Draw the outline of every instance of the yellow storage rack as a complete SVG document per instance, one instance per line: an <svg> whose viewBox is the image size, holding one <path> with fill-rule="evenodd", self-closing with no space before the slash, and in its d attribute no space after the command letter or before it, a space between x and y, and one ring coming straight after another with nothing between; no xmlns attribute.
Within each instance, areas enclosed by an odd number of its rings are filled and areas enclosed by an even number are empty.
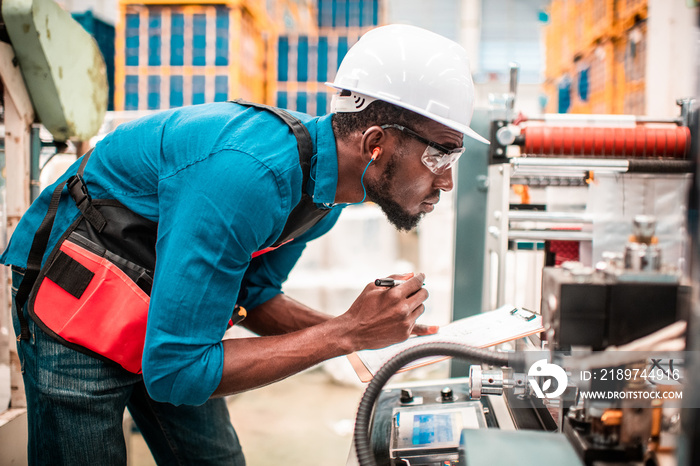
<svg viewBox="0 0 700 466"><path fill-rule="evenodd" d="M616 6L617 21L622 29L623 30L627 30L633 27L635 23L647 18L648 14L648 5L647 0L617 0Z"/></svg>
<svg viewBox="0 0 700 466"><path fill-rule="evenodd" d="M616 113L643 114L645 110L646 22L648 15L648 0L552 0L548 6L549 22L545 29L546 56L544 89L549 97L546 112L556 112L558 108L558 84L564 79L571 79L570 104L567 112L580 113ZM584 88L587 92L578 87L585 78Z"/></svg>
<svg viewBox="0 0 700 466"><path fill-rule="evenodd" d="M157 110L175 106L225 100L238 97L269 104L274 104L276 67L275 49L278 32L278 22L267 12L265 0L209 0L202 2L175 0L120 0L115 42L115 110Z"/></svg>
<svg viewBox="0 0 700 466"><path fill-rule="evenodd" d="M614 10L615 4L615 0L591 0L589 1L591 16L591 31L588 38L593 42L597 41L602 38L609 37L614 35L615 19L615 14Z"/></svg>
<svg viewBox="0 0 700 466"><path fill-rule="evenodd" d="M553 0L549 6L549 23L545 29L545 44L546 48L545 71L547 78L560 75L564 70L563 64L564 54L564 49L562 45L562 38L564 35L564 27L566 23L564 19L563 0Z"/></svg>
<svg viewBox="0 0 700 466"><path fill-rule="evenodd" d="M625 31L616 42L616 62L619 92L616 93L616 113L637 114L643 114L645 109L646 60L647 50L647 24L642 22Z"/></svg>

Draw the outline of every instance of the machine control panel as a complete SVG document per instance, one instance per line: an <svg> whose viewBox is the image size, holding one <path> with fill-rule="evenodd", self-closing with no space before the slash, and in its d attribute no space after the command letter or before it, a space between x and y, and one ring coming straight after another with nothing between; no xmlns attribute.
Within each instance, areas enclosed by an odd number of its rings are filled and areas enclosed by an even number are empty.
<svg viewBox="0 0 700 466"><path fill-rule="evenodd" d="M445 381L426 382L425 385L413 385L394 388L387 387L378 398L372 423L372 442L377 464L387 466L401 465L422 466L450 466L459 464L459 449L461 433L464 428L478 429L499 426L496 420L489 412L489 400L485 398L478 400L471 400L468 378Z"/></svg>

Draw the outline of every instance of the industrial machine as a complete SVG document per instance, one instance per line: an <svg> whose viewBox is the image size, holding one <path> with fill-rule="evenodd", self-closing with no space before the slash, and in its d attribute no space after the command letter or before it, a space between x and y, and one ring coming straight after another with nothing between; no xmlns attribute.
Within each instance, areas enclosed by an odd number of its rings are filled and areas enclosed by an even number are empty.
<svg viewBox="0 0 700 466"><path fill-rule="evenodd" d="M545 265L557 265L566 260L579 260L590 267L604 259L603 252L621 254L636 215L655 216L657 239L665 255L665 262L687 275L687 236L685 228L689 190L694 166L690 156L697 151L697 114L693 110L694 99L679 99L680 114L675 118L658 118L620 115L547 115L537 119L513 114L513 99L509 99L505 110L490 122L491 140L489 151L484 288L486 309L497 307L507 302L508 275L507 252L518 248L519 243L543 242L547 256ZM540 308L538 298L528 306ZM516 84L511 84L512 96Z"/></svg>
<svg viewBox="0 0 700 466"><path fill-rule="evenodd" d="M359 464L410 465L478 465L535 464L604 466L609 465L657 465L674 464L680 424L680 410L686 377L685 326L690 304L690 289L679 274L662 266L653 237L653 218L637 217L634 234L622 255L611 254L593 269L576 262L544 269L542 310L546 329L537 346L530 340L525 351L511 352L488 351L451 344L426 344L400 354L379 371L365 393L358 414L355 438L362 438L365 430L370 433L364 453L377 461L363 463L358 442ZM383 384L401 367L413 360L440 353L474 362L467 377L383 388Z"/></svg>
<svg viewBox="0 0 700 466"><path fill-rule="evenodd" d="M678 118L646 118L630 116L564 115L530 119L513 112L518 69L514 69L506 108L489 122L491 141L488 170L484 274L484 309L492 309L510 302L513 263L506 256L522 243L541 244L544 260L537 277L534 303L527 303L542 314L545 331L508 347L485 350L447 343L416 346L390 360L369 384L358 409L355 437L359 465L506 465L515 464L608 466L627 465L695 465L690 447L697 433L697 410L688 399L692 359L687 351L686 327L695 313L690 263L697 263L691 252L695 221L694 159L698 153L698 110L694 99L680 99ZM384 387L394 373L412 360L444 354L470 362L468 377L407 383ZM553 187L566 190L546 193ZM684 433L682 422L690 426Z"/></svg>
<svg viewBox="0 0 700 466"><path fill-rule="evenodd" d="M579 262L568 262L559 267L546 267L543 271L543 296L541 310L547 330L546 340L552 350L565 350L582 346L599 351L609 347L623 345L674 323L679 320L688 321L691 289L677 269L662 266L662 252L654 235L655 221L651 216L635 216L633 232L623 254L608 253L594 268L585 266Z"/></svg>

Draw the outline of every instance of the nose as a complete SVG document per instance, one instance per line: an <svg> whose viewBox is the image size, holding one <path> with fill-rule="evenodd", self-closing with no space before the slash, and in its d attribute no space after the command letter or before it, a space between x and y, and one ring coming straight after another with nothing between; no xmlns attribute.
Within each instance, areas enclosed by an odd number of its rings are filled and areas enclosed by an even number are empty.
<svg viewBox="0 0 700 466"><path fill-rule="evenodd" d="M452 190L454 186L453 175L453 167L451 167L440 175L435 176L435 182L434 184L435 188L445 192L448 192Z"/></svg>

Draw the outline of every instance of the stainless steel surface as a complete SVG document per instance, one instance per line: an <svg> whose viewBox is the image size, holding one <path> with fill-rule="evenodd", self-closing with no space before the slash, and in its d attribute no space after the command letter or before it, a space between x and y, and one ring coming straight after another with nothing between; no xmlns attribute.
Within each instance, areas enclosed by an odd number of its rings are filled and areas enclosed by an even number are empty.
<svg viewBox="0 0 700 466"><path fill-rule="evenodd" d="M582 223L589 224L593 222L593 216L585 213L567 212L527 211L529 210L512 210L508 212L508 218L513 221L527 221L540 222L563 223Z"/></svg>
<svg viewBox="0 0 700 466"><path fill-rule="evenodd" d="M629 163L627 160L619 159L597 159L575 158L530 157L510 158L510 162L513 168L513 175L536 175L545 173L549 176L554 176L558 175L569 176L573 174L581 174L591 171L599 173L623 173L628 171Z"/></svg>
<svg viewBox="0 0 700 466"><path fill-rule="evenodd" d="M585 231L563 230L511 230L508 231L508 240L515 240L517 239L524 240L543 241L548 240L575 241L592 241L592 233Z"/></svg>
<svg viewBox="0 0 700 466"><path fill-rule="evenodd" d="M642 243L628 243L625 248L625 269L637 272L655 272L661 270L662 262L662 253L661 248L657 245L650 245Z"/></svg>
<svg viewBox="0 0 700 466"><path fill-rule="evenodd" d="M661 123L678 124L679 118L664 118L633 115L588 114L545 114L541 116L528 117L528 121L544 121L549 123L582 124L593 126L631 126L637 123Z"/></svg>

